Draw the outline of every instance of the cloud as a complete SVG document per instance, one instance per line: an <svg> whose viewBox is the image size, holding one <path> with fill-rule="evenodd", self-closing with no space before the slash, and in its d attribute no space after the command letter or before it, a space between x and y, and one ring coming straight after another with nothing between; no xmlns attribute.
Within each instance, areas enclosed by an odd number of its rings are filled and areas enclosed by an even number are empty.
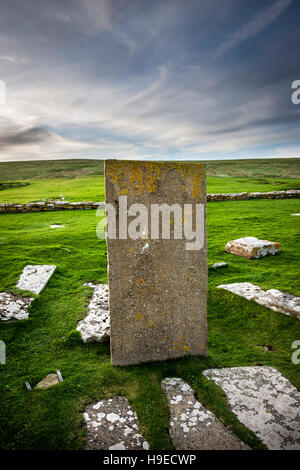
<svg viewBox="0 0 300 470"><path fill-rule="evenodd" d="M217 49L215 53L215 57L219 57L229 52L233 48L243 42L255 36L265 29L277 19L291 4L293 0L277 0L273 5L259 13L255 18L238 30L230 35Z"/></svg>

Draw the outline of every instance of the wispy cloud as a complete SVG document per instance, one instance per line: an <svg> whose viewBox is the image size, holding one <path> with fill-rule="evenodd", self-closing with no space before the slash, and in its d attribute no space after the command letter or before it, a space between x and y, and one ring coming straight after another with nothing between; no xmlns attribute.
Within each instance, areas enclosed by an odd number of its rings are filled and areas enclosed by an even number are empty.
<svg viewBox="0 0 300 470"><path fill-rule="evenodd" d="M277 19L291 4L293 0L278 0L268 8L262 11L253 19L242 27L230 35L217 49L215 54L217 58L218 57L223 55L239 44L255 36L265 29Z"/></svg>

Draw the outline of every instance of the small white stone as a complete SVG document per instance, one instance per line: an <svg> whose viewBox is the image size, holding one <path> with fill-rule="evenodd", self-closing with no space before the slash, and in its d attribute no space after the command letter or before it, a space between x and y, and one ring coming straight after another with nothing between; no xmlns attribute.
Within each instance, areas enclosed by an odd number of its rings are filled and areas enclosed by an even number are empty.
<svg viewBox="0 0 300 470"><path fill-rule="evenodd" d="M114 445L109 447L109 450L125 450L125 447L123 442L119 442L121 443L118 443Z"/></svg>

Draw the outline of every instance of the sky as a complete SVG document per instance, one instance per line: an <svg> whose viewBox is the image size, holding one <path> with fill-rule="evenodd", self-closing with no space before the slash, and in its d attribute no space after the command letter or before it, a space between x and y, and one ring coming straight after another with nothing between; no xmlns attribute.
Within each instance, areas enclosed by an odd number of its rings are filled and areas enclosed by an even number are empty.
<svg viewBox="0 0 300 470"><path fill-rule="evenodd" d="M300 79L300 0L37 0L1 0L0 33L0 118L0 161L82 158L105 158L164 160L207 160L243 158L300 157L300 105L291 103L292 82Z"/></svg>

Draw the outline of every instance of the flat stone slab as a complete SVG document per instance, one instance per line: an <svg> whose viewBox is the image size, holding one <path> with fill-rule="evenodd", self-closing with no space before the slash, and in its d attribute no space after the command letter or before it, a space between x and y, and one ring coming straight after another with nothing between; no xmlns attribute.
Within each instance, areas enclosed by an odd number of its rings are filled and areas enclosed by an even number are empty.
<svg viewBox="0 0 300 470"><path fill-rule="evenodd" d="M60 381L59 376L55 373L50 373L35 386L34 389L46 389L50 387L59 383Z"/></svg>
<svg viewBox="0 0 300 470"><path fill-rule="evenodd" d="M77 329L81 334L83 342L97 342L101 343L107 341L110 336L110 320L108 304L108 288L107 284L102 284L96 285L91 283L87 283L84 285L93 288L93 294L88 306L88 315L78 323Z"/></svg>
<svg viewBox="0 0 300 470"><path fill-rule="evenodd" d="M52 228L63 228L66 226L59 224L53 224L48 227Z"/></svg>
<svg viewBox="0 0 300 470"><path fill-rule="evenodd" d="M130 406L126 398L117 396L111 399L103 400L87 406L83 415L87 429L87 437L86 450L149 450L149 445L142 435L138 433L138 424L136 412Z"/></svg>
<svg viewBox="0 0 300 470"><path fill-rule="evenodd" d="M274 255L280 252L281 246L278 242L274 242L266 240L260 240L255 237L245 237L230 241L226 244L225 251L232 254L251 259L255 258L256 259L261 258L267 255Z"/></svg>
<svg viewBox="0 0 300 470"><path fill-rule="evenodd" d="M207 271L206 224L205 208L206 204L206 182L204 165L195 163L126 161L120 160L106 160L105 168L106 203L110 210L108 214L108 228L112 218L109 214L114 212L119 223L116 232L116 238L107 236L109 288L109 304L111 328L111 364L120 366L193 355L207 355L207 324L206 317ZM185 238L185 226L193 224L193 216L197 215L198 227L193 229L198 237L197 243L191 242L193 236ZM131 217L138 216L139 207L145 215L139 222ZM169 237L163 235L162 225L168 228ZM162 220L161 211L165 214ZM174 204L176 208L175 218Z"/></svg>
<svg viewBox="0 0 300 470"><path fill-rule="evenodd" d="M275 311L283 313L290 316L294 316L300 320L300 298L289 294L284 293L276 289L272 289L265 291L258 286L247 282L243 283L236 283L220 285L217 288L222 288L241 296L249 300L253 300L260 304Z"/></svg>
<svg viewBox="0 0 300 470"><path fill-rule="evenodd" d="M170 432L174 447L178 450L243 450L250 449L246 444L241 441L227 428L219 421L213 413L208 410L199 402L195 400L193 389L180 378L167 378L162 381L161 385L167 396L169 403L171 415Z"/></svg>
<svg viewBox="0 0 300 470"><path fill-rule="evenodd" d="M16 286L20 289L32 292L38 295L45 286L55 270L57 266L51 265L27 265L24 269Z"/></svg>
<svg viewBox="0 0 300 470"><path fill-rule="evenodd" d="M300 213L292 213L294 214L290 214L293 216L300 216Z"/></svg>
<svg viewBox="0 0 300 470"><path fill-rule="evenodd" d="M203 374L222 388L228 397L228 403L232 411L244 425L254 432L270 450L300 450L300 394L295 387L274 368L270 367L237 367L233 368L212 369L204 371Z"/></svg>
<svg viewBox="0 0 300 470"><path fill-rule="evenodd" d="M23 320L28 318L29 314L28 309L31 303L34 299L29 297L25 297L17 295L10 293L0 292L0 320L5 321Z"/></svg>

